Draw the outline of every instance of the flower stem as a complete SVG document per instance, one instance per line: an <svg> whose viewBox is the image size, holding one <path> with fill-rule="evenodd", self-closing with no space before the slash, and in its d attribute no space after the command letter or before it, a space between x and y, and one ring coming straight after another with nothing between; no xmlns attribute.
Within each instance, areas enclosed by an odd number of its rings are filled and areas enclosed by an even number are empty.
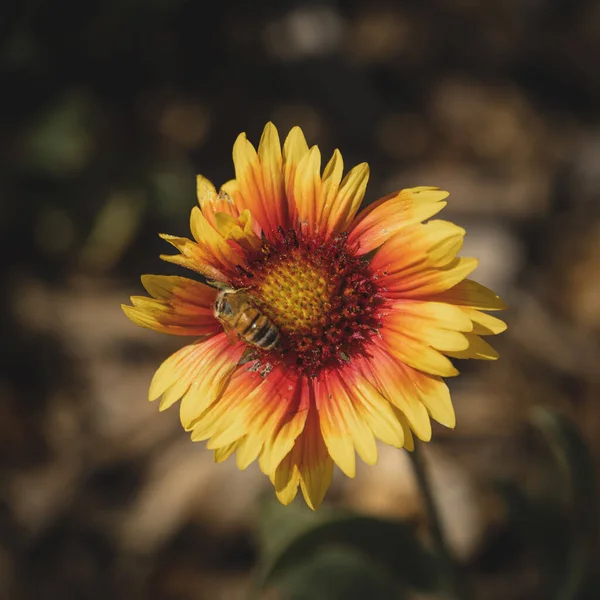
<svg viewBox="0 0 600 600"><path fill-rule="evenodd" d="M445 539L427 475L419 443L416 439L413 452L408 452L412 465L425 506L428 518L429 528L435 552L440 567L442 583L445 589L454 600L470 600L471 596L465 583L459 573L455 562Z"/></svg>

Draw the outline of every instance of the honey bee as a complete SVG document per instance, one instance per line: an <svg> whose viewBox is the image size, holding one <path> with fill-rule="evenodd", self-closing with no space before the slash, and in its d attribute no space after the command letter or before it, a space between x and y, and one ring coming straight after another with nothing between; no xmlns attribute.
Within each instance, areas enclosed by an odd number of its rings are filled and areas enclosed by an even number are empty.
<svg viewBox="0 0 600 600"><path fill-rule="evenodd" d="M220 321L228 335L233 334L249 345L265 350L271 350L277 348L280 342L280 335L278 329L271 319L262 312L251 295L243 290L221 289L217 295L214 307L214 315Z"/></svg>

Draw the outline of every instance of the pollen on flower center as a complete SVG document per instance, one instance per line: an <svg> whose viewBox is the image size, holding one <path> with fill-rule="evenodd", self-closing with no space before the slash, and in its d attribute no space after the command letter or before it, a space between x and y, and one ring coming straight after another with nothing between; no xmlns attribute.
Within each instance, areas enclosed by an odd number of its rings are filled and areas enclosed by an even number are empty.
<svg viewBox="0 0 600 600"><path fill-rule="evenodd" d="M297 334L309 334L314 330L326 325L332 306L330 300L339 283L330 277L318 260L314 262L302 248L296 248L287 253L274 257L256 291L268 314L279 328L288 335Z"/></svg>
<svg viewBox="0 0 600 600"><path fill-rule="evenodd" d="M320 239L301 238L293 230L281 233L281 239L273 244L265 243L257 256L241 269L241 275L235 287L247 287L263 311L279 329L283 340L281 356L288 366L314 378L329 367L337 366L365 350L365 346L381 325L381 310L382 297L366 263L355 255L347 248L345 235L326 242Z"/></svg>

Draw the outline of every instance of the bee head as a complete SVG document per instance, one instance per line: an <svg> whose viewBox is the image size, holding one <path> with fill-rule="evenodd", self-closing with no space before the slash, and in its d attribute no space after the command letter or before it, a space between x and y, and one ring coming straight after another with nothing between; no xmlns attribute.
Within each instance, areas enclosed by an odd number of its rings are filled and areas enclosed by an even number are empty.
<svg viewBox="0 0 600 600"><path fill-rule="evenodd" d="M216 315L229 316L233 314L233 310L231 304L229 300L229 296L231 292L225 290L221 290L217 295L215 302L215 311Z"/></svg>

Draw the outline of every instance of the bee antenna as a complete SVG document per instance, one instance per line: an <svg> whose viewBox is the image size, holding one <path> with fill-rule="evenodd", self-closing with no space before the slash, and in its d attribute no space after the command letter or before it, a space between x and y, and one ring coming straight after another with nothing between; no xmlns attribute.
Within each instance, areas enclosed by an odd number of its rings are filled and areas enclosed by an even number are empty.
<svg viewBox="0 0 600 600"><path fill-rule="evenodd" d="M230 286L228 284L218 281L213 280L209 280L207 279L206 281L207 285L208 285L217 289L221 289L221 290L225 289L229 289Z"/></svg>

